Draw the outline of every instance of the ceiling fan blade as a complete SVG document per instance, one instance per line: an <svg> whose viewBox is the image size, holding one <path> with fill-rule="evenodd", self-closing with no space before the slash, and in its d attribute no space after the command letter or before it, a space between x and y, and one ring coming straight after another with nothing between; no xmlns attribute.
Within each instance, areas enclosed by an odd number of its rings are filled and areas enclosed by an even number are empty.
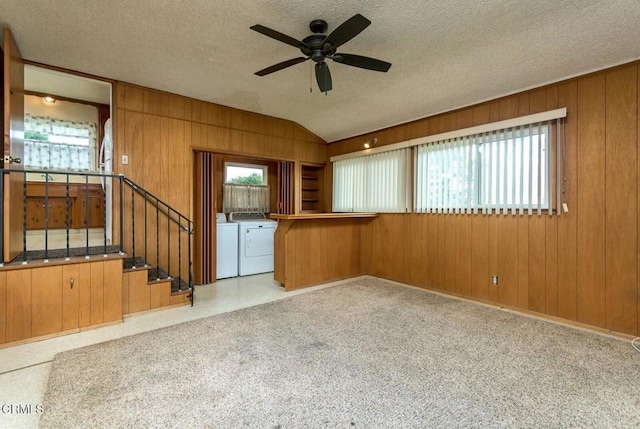
<svg viewBox="0 0 640 429"><path fill-rule="evenodd" d="M331 47L336 48L342 45L352 39L370 25L371 21L359 14L357 14L352 17L343 23L331 32L324 41L325 45L329 44Z"/></svg>
<svg viewBox="0 0 640 429"><path fill-rule="evenodd" d="M257 75L260 76L264 76L283 69L305 61L309 59L304 57L300 57L282 62L271 66L254 73Z"/></svg>
<svg viewBox="0 0 640 429"><path fill-rule="evenodd" d="M344 54L340 53L333 56L332 59L337 62L347 65L375 71L386 72L388 71L392 64L384 61L368 57L358 55L348 54Z"/></svg>
<svg viewBox="0 0 640 429"><path fill-rule="evenodd" d="M309 55L312 51L308 45L303 42L284 34L277 31L261 25L255 25L250 27L250 29L272 38L300 49L306 54Z"/></svg>
<svg viewBox="0 0 640 429"><path fill-rule="evenodd" d="M315 68L316 74L316 78L320 91L325 93L332 90L332 84L331 75L328 66L325 62L320 63L316 63Z"/></svg>

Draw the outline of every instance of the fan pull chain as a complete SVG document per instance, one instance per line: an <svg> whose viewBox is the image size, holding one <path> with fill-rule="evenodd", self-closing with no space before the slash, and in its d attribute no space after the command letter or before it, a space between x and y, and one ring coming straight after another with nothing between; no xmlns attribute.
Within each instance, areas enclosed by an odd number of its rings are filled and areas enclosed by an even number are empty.
<svg viewBox="0 0 640 429"><path fill-rule="evenodd" d="M310 63L310 78L309 83L310 93L312 93L312 83L313 65L311 61Z"/></svg>

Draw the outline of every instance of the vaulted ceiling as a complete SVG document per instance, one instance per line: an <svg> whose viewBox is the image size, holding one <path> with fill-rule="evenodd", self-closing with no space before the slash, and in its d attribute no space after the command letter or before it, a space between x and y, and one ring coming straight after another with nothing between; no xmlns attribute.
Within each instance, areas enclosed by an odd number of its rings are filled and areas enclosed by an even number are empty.
<svg viewBox="0 0 640 429"><path fill-rule="evenodd" d="M245 110L293 120L329 142L434 114L640 58L640 2L636 0L442 0L438 1L278 0L137 0L133 1L77 0L5 0L0 3L0 24L10 27L25 59L145 86ZM328 61L333 79L333 90L326 95L318 90L310 60L260 78L253 73L276 63L301 56L298 49L248 29L258 23L300 40L311 34L308 23L316 18L328 21L328 33L358 12L373 22L363 32L339 48L340 52L378 58L393 64L388 73L370 71Z"/></svg>

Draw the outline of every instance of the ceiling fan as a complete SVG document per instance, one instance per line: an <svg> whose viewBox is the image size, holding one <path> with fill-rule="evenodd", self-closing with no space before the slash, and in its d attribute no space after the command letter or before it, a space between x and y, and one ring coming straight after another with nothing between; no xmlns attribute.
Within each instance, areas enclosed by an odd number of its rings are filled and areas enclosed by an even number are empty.
<svg viewBox="0 0 640 429"><path fill-rule="evenodd" d="M327 23L323 20L312 20L309 26L313 34L306 37L301 41L274 30L261 25L253 25L250 29L299 49L305 56L292 59L271 66L254 73L259 76L264 76L310 59L315 62L315 72L318 85L321 91L326 93L332 89L331 75L325 59L329 58L336 62L347 65L380 72L387 72L391 66L391 63L368 57L358 55L336 52L337 48L349 41L372 23L360 14L356 14L332 31L329 35L325 35L327 28Z"/></svg>

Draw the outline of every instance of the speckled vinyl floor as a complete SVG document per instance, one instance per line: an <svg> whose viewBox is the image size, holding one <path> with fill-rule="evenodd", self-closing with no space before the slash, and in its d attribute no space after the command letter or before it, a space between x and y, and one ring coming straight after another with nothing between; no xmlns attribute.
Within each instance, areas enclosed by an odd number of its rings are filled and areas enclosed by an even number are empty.
<svg viewBox="0 0 640 429"><path fill-rule="evenodd" d="M38 413L37 406L42 404L52 361L57 353L107 341L210 316L272 301L330 286L325 285L293 292L285 292L273 279L273 273L219 280L216 284L196 287L196 299L194 308L188 306L134 316L125 318L124 323L12 347L0 349L0 429L11 428L30 429L37 428L42 414ZM7 405L19 406L23 408L10 410ZM90 424L82 427L98 427Z"/></svg>

